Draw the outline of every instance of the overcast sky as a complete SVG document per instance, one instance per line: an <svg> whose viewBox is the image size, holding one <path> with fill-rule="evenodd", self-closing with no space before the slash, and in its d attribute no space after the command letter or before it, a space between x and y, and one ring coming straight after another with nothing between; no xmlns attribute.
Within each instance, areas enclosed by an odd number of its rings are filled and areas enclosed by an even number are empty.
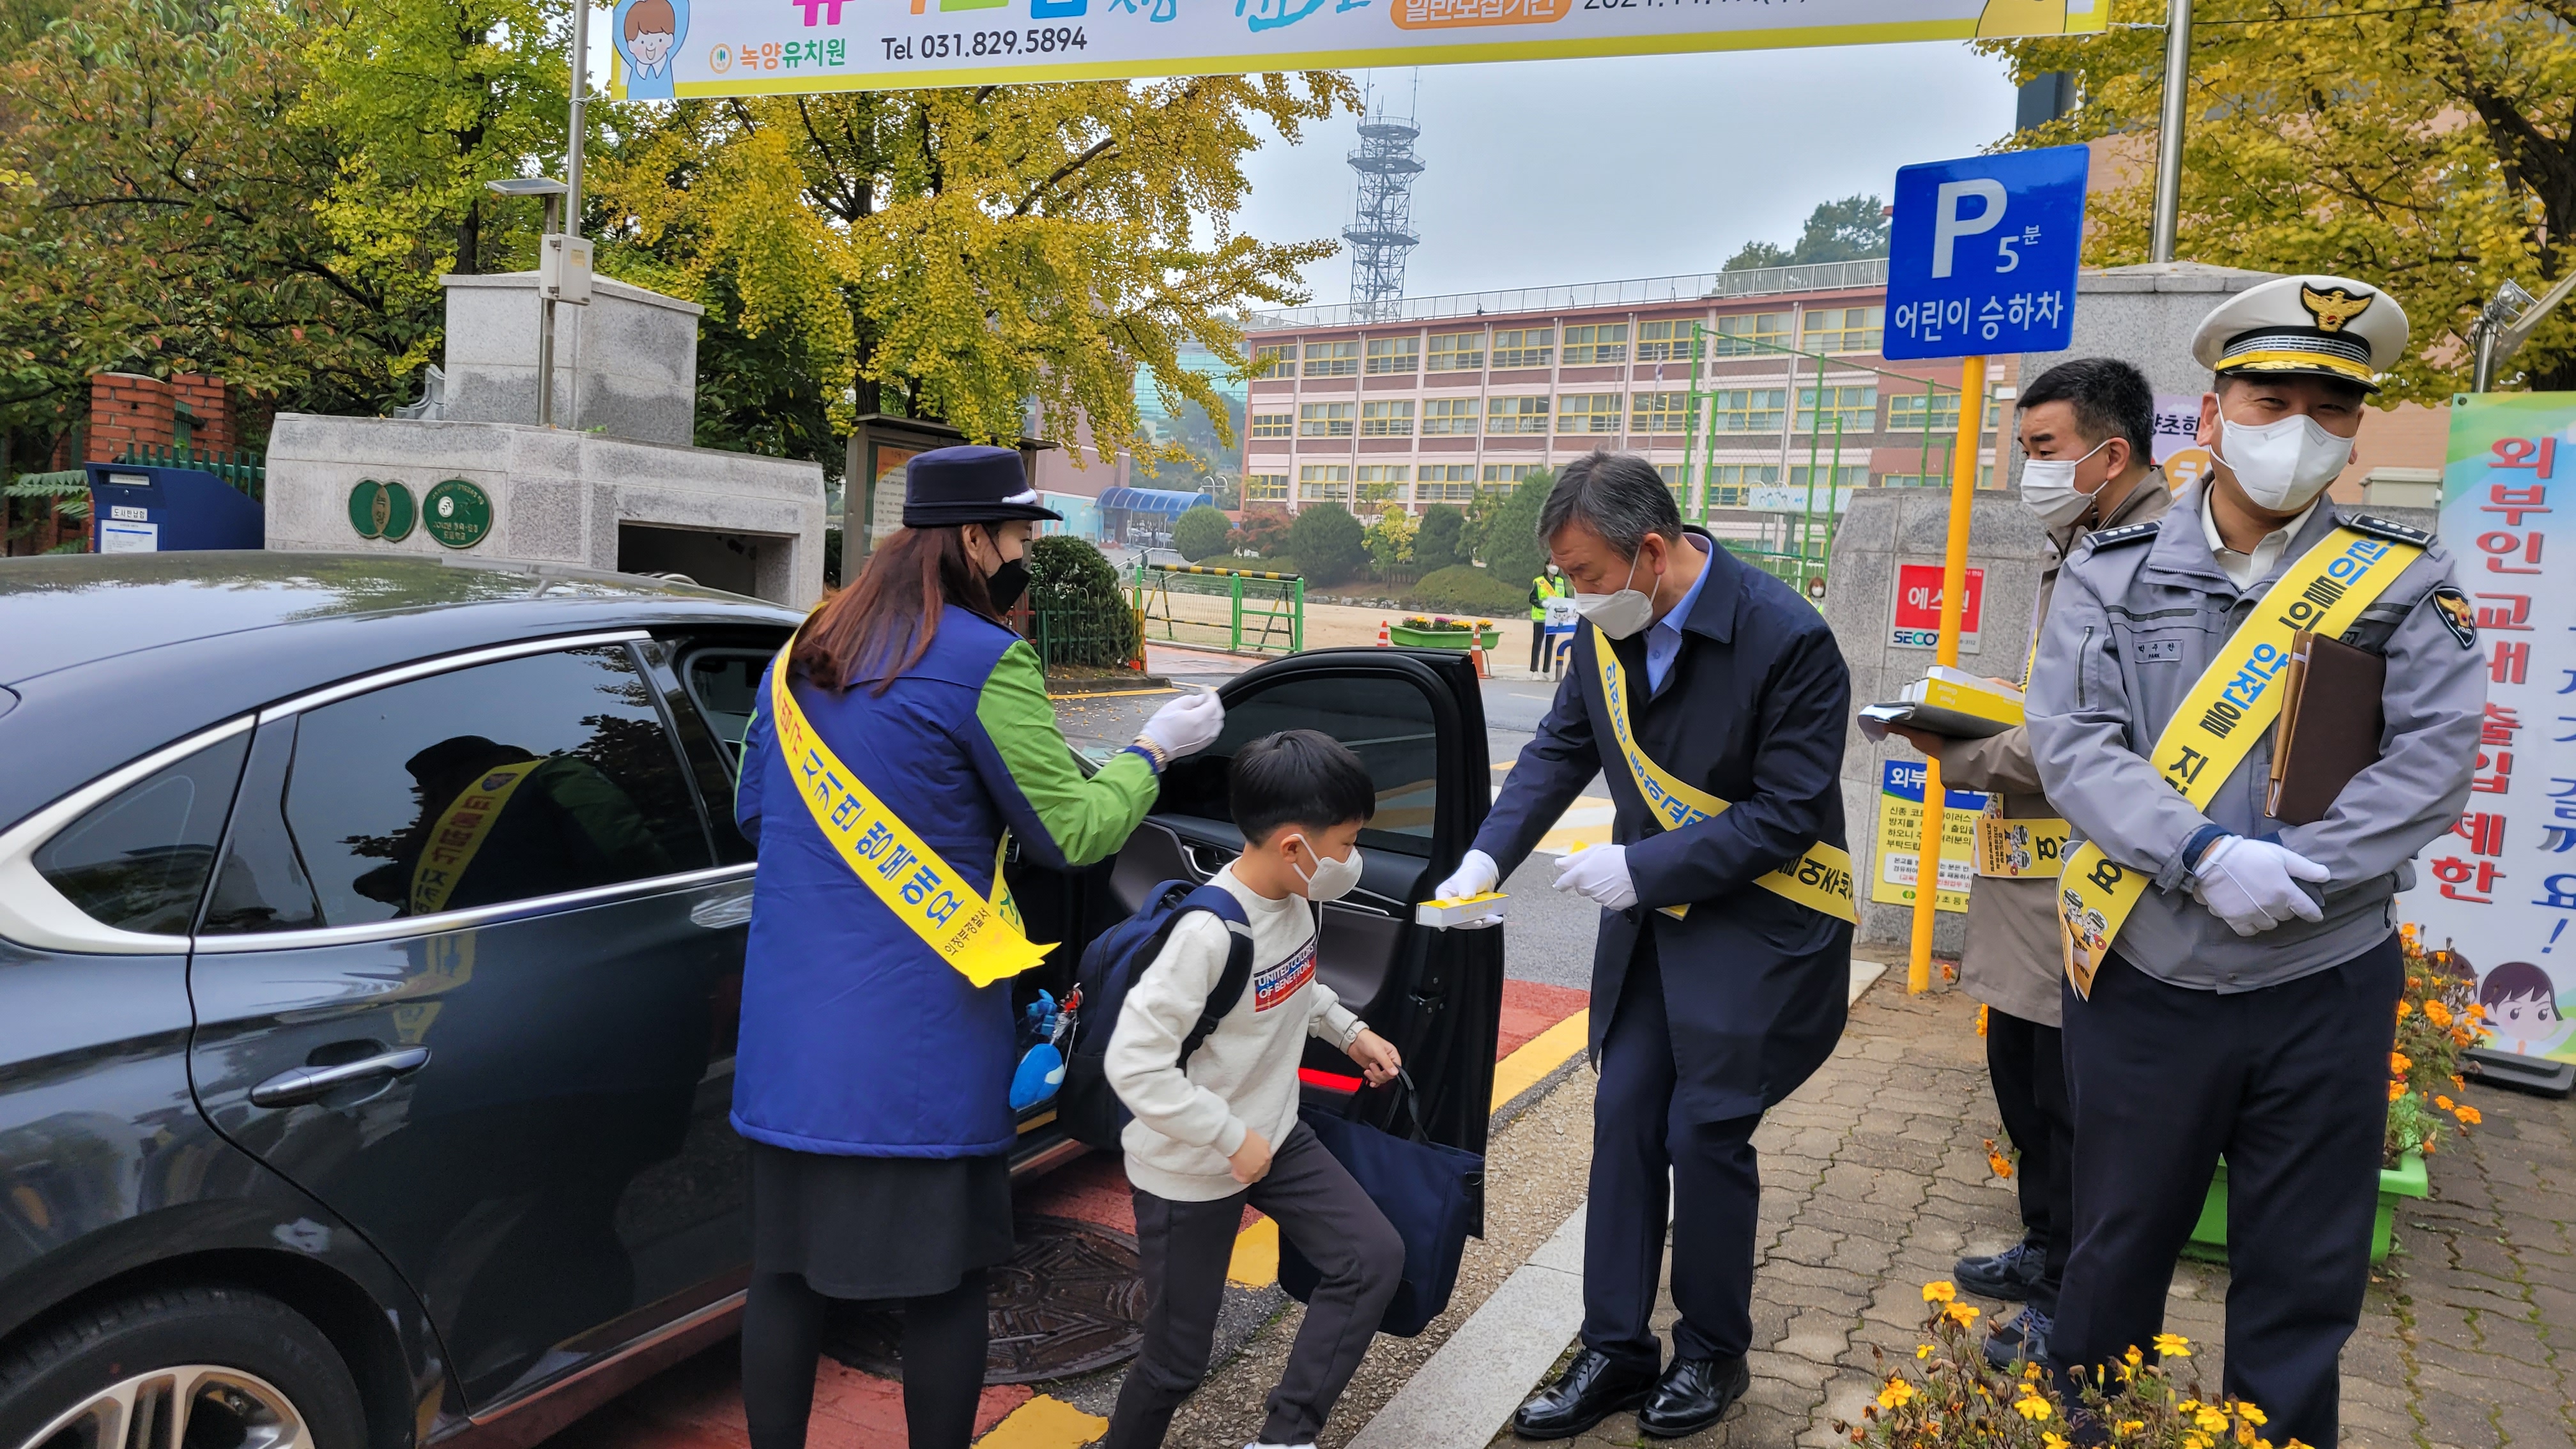
<svg viewBox="0 0 2576 1449"><path fill-rule="evenodd" d="M1415 185L1413 215L1422 243L1410 255L1406 294L1420 295L1715 271L1749 238L1790 244L1816 202L1866 191L1888 196L1899 165L1973 154L2011 131L2015 100L2002 63L1957 42L1443 66L1377 71L1361 77L1404 97L1418 76L1419 154L1427 166ZM1352 215L1356 121L1341 115L1294 147L1275 140L1249 162L1254 191L1242 222L1251 235L1274 241L1336 236ZM1348 300L1348 258L1338 253L1307 270L1316 303Z"/></svg>

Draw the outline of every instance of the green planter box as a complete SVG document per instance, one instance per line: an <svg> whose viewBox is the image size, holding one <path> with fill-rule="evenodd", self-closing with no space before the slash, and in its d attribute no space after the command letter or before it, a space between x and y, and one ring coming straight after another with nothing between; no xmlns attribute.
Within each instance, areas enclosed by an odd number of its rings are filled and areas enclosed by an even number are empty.
<svg viewBox="0 0 2576 1449"><path fill-rule="evenodd" d="M1390 641L1395 645L1463 651L1469 648L1471 630L1424 630L1411 628L1401 624L1389 624ZM1500 627L1489 627L1482 632L1481 645L1490 652L1499 647L1502 636Z"/></svg>
<svg viewBox="0 0 2576 1449"><path fill-rule="evenodd" d="M2374 1264L2384 1262L2391 1248L2394 1210L2400 1198L2424 1199L2429 1193L2427 1174L2421 1153L2408 1152L2397 1167L2380 1171L2377 1208L2373 1227L2371 1260ZM2184 1251L2187 1256L2220 1263L2227 1261L2228 1175L2223 1159L2217 1166L2200 1215Z"/></svg>

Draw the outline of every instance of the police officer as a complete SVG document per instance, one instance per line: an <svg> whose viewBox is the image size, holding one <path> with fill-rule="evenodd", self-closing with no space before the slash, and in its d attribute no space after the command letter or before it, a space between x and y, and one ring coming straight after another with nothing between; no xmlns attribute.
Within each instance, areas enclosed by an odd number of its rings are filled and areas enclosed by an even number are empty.
<svg viewBox="0 0 2576 1449"><path fill-rule="evenodd" d="M1547 604L1550 599L1569 596L1572 587L1563 577L1557 564L1550 560L1532 581L1528 600L1532 629L1531 636L1530 669L1533 674L1540 672L1547 645L1546 634Z"/></svg>
<svg viewBox="0 0 2576 1449"><path fill-rule="evenodd" d="M2063 960L2056 907L2057 871L2067 828L2043 793L2026 726L1981 739L1953 739L1899 726L1891 729L1940 762L1944 786L1988 792L1993 804L1979 822L1976 887L1970 896L1960 984L1987 1008L1985 1039L1992 1087L2004 1126L2020 1154L2018 1177L2024 1240L2000 1254L1962 1258L1954 1269L1959 1286L1982 1296L2027 1302L2024 1312L1990 1336L1985 1352L1999 1364L2041 1357L2073 1240L2072 1123L2060 1039ZM2085 358L2052 367L2022 391L2017 404L2022 498L2047 530L2053 560L2041 572L2033 616L2033 644L2046 620L2063 559L2087 532L2160 518L2171 501L2165 479L2152 463L2153 387L2135 366L2113 358Z"/></svg>
<svg viewBox="0 0 2576 1449"><path fill-rule="evenodd" d="M2053 1368L2097 1375L2134 1345L2152 1358L2174 1263L2222 1153L2229 1170L2231 1261L2224 1388L2269 1415L2268 1437L2330 1449L2337 1439L2338 1355L2363 1306L2401 960L2390 907L2418 849L2454 824L2466 798L2486 683L2448 552L2424 534L2319 501L2350 460L2364 402L2405 348L2408 324L2397 300L2365 282L2296 275L2249 288L2208 315L2193 351L2215 374L2198 430L2216 465L2162 520L2094 533L2064 565L2034 674L2027 726L2041 780L2078 841L2058 881L2067 955L2063 1037L2075 1114L2075 1240L2048 1349ZM2265 814L2272 734L2295 632L2337 636L2386 659L2381 724L2354 719L2379 748L2319 822L2288 825Z"/></svg>
<svg viewBox="0 0 2576 1449"><path fill-rule="evenodd" d="M987 1347L985 1274L1012 1251L1008 1153L1017 1139L1009 1099L1016 1043L1010 974L1036 962L999 871L1005 832L1027 858L1060 869L1113 855L1153 802L1165 764L1214 740L1224 715L1213 695L1187 695L1151 717L1138 740L1086 778L1063 740L1033 651L1000 622L1026 584L1025 550L1034 521L1058 517L1038 504L1015 449L961 446L925 452L908 463L903 528L876 546L862 575L814 613L760 684L742 758L735 815L760 852L744 973L732 1123L749 1142L753 1264L742 1329L743 1390L751 1449L802 1449L828 1299L898 1301L903 1311L904 1406L911 1449L964 1449L972 1436Z"/></svg>

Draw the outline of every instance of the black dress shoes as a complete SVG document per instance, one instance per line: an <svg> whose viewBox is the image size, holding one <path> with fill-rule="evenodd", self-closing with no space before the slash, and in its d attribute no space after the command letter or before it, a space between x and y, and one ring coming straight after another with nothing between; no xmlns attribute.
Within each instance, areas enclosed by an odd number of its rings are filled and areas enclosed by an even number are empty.
<svg viewBox="0 0 2576 1449"><path fill-rule="evenodd" d="M1620 1367L1606 1356L1589 1348L1582 1348L1559 1378L1530 1397L1514 1414L1513 1431L1522 1438L1545 1440L1570 1438L1585 1432L1613 1413L1638 1408L1658 1386L1654 1375L1644 1370Z"/></svg>
<svg viewBox="0 0 2576 1449"><path fill-rule="evenodd" d="M1648 1435L1661 1438L1682 1438L1715 1425L1749 1388L1749 1368L1742 1356L1717 1359L1678 1359L1665 1370L1639 1416L1640 1428Z"/></svg>

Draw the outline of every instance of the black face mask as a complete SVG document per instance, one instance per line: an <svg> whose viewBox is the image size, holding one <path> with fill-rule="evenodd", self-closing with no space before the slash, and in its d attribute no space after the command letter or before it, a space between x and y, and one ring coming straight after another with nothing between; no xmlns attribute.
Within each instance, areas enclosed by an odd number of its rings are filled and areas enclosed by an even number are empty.
<svg viewBox="0 0 2576 1449"><path fill-rule="evenodd" d="M1011 559L1001 564L987 579L988 594L996 613L1007 613L1020 599L1027 587L1028 575L1025 559Z"/></svg>

